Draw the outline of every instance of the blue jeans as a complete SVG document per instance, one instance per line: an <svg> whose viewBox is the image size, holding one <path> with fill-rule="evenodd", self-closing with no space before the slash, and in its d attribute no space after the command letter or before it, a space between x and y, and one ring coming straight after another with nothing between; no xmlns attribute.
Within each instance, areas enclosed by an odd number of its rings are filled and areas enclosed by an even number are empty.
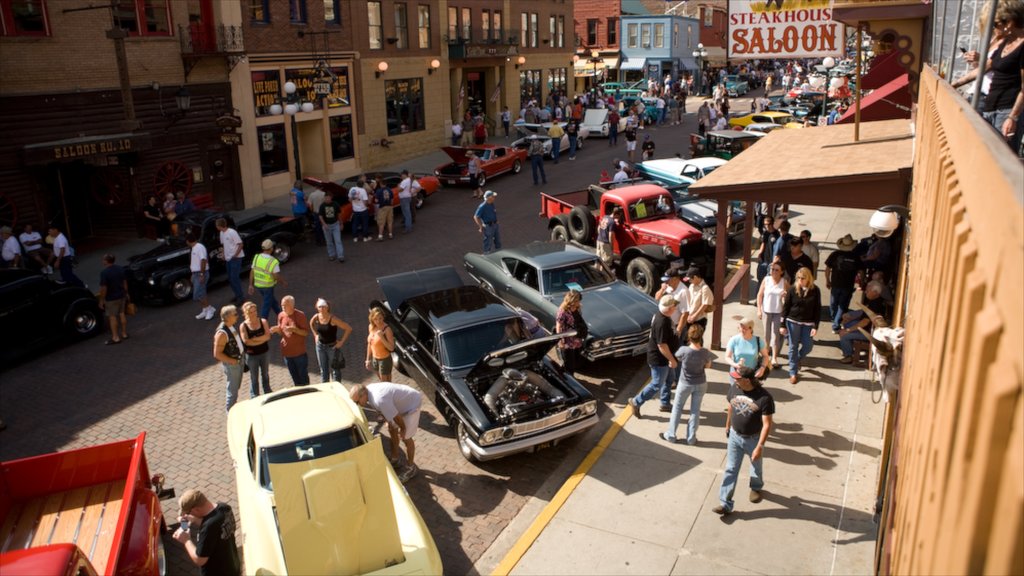
<svg viewBox="0 0 1024 576"><path fill-rule="evenodd" d="M696 441L696 433L699 426L699 416L703 397L707 390L707 383L692 385L680 382L677 387L670 419L666 433L666 437L671 440L675 440L677 429L683 408L688 397L691 399L690 412L687 429L687 443L693 445Z"/></svg>
<svg viewBox="0 0 1024 576"><path fill-rule="evenodd" d="M273 311L275 316L279 315L282 310L280 304L276 298L274 291L274 287L261 288L257 288L257 290L260 294L262 299L260 314L261 318L267 319L270 312Z"/></svg>
<svg viewBox="0 0 1024 576"><path fill-rule="evenodd" d="M250 391L251 397L257 397L259 394L259 381L262 380L262 389L264 394L268 394L272 392L269 381L269 353L263 353L261 354L250 354L246 356L246 363L249 368L250 380Z"/></svg>
<svg viewBox="0 0 1024 576"><path fill-rule="evenodd" d="M229 365L222 362L222 367L226 380L226 410L230 410L233 405L237 402L239 389L241 382L244 368L242 363L235 365Z"/></svg>
<svg viewBox="0 0 1024 576"><path fill-rule="evenodd" d="M546 183L546 175L544 171L543 160L543 155L535 155L530 157L533 177L534 185L538 185L538 170L543 183Z"/></svg>
<svg viewBox="0 0 1024 576"><path fill-rule="evenodd" d="M840 318L849 310L849 304L852 298L853 292L853 288L842 288L833 286L830 293L830 304L829 308L833 329L838 330L842 323Z"/></svg>
<svg viewBox="0 0 1024 576"><path fill-rule="evenodd" d="M493 251L501 249L501 245L499 224L497 222L489 225L485 224L483 228L483 253L488 254Z"/></svg>
<svg viewBox="0 0 1024 576"><path fill-rule="evenodd" d="M233 258L226 261L226 267L230 286L235 296L235 300L241 302L244 298L240 277L242 265L242 258Z"/></svg>
<svg viewBox="0 0 1024 576"><path fill-rule="evenodd" d="M352 216L352 234L354 239L360 239L369 236L368 224L369 220L369 210L365 210L360 212L353 211Z"/></svg>
<svg viewBox="0 0 1024 576"><path fill-rule="evenodd" d="M868 339L858 331L854 331L840 336L839 342L839 346L844 357L849 357L853 356L853 343L856 341L867 341ZM857 325L864 317L860 317L847 322L841 327L846 328L851 328Z"/></svg>
<svg viewBox="0 0 1024 576"><path fill-rule="evenodd" d="M555 138L551 140L552 145L552 149L551 154L552 158L557 165L560 151L561 138Z"/></svg>
<svg viewBox="0 0 1024 576"><path fill-rule="evenodd" d="M658 119L656 124L660 125L664 123L665 115L665 108L662 108L657 110Z"/></svg>
<svg viewBox="0 0 1024 576"><path fill-rule="evenodd" d="M298 386L307 385L310 383L308 371L308 357L305 353L301 355L292 357L284 357L285 364L293 381L294 385Z"/></svg>
<svg viewBox="0 0 1024 576"><path fill-rule="evenodd" d="M785 323L787 330L787 334L789 349L789 358L788 363L790 376L795 376L798 371L800 362L809 355L814 346L811 334L812 327L796 323L786 319Z"/></svg>
<svg viewBox="0 0 1024 576"><path fill-rule="evenodd" d="M728 511L732 511L734 504L733 498L738 478L739 470L745 456L751 456L758 443L760 435L757 434L745 437L730 429L727 445L726 463L719 497L721 505ZM763 456L757 460L751 460L750 489L756 491L762 490L764 485L763 476Z"/></svg>
<svg viewBox="0 0 1024 576"><path fill-rule="evenodd" d="M651 380L634 399L637 406L641 405L653 397L656 393L660 393L661 406L671 406L670 397L671 387L668 380L670 369L669 365L659 366L650 365L651 375Z"/></svg>
<svg viewBox="0 0 1024 576"><path fill-rule="evenodd" d="M329 382L331 381L342 382L341 369L333 369L331 366L334 350L334 345L319 342L315 345L315 349L320 371L321 378L321 382Z"/></svg>
<svg viewBox="0 0 1024 576"><path fill-rule="evenodd" d="M65 256L59 260L59 271L61 276L61 280L66 283L74 286L83 287L85 286L84 282L74 274L73 267L73 258L70 256Z"/></svg>
<svg viewBox="0 0 1024 576"><path fill-rule="evenodd" d="M609 126L609 134L608 138L609 142L609 147L617 145L618 132L618 128L617 123Z"/></svg>
<svg viewBox="0 0 1024 576"><path fill-rule="evenodd" d="M329 258L344 259L344 251L341 238L341 222L337 222L327 225L324 231L327 250Z"/></svg>
<svg viewBox="0 0 1024 576"><path fill-rule="evenodd" d="M412 197L407 198L400 198L400 206L403 217L403 224L405 232L411 232L413 226L412 211Z"/></svg>
<svg viewBox="0 0 1024 576"><path fill-rule="evenodd" d="M574 158L576 154L577 146L577 137L571 135L568 137L569 145L569 153L570 159Z"/></svg>

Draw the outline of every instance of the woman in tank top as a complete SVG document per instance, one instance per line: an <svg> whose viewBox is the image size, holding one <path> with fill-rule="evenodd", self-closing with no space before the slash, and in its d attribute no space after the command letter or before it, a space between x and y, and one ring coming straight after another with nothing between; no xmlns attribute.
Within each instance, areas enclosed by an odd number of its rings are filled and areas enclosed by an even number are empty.
<svg viewBox="0 0 1024 576"><path fill-rule="evenodd" d="M350 325L331 313L329 304L326 300L321 298L316 303L317 313L310 319L310 330L314 337L316 354L319 363L322 383L331 381L342 382L341 370L344 366L341 348L350 336L352 329ZM338 334L339 328L342 332L340 339Z"/></svg>
<svg viewBox="0 0 1024 576"><path fill-rule="evenodd" d="M762 280L757 297L758 318L763 320L765 336L771 356L771 368L778 368L780 364L778 360L783 338L780 333L782 308L782 299L789 287L789 282L784 278L782 264L774 261L770 266L770 273Z"/></svg>
<svg viewBox="0 0 1024 576"><path fill-rule="evenodd" d="M246 362L250 375L250 393L253 398L259 396L259 380L262 379L262 389L265 394L272 392L269 382L269 364L268 353L271 334L267 321L259 316L257 304L249 301L242 305L244 320L239 327L239 332L246 352Z"/></svg>
<svg viewBox="0 0 1024 576"><path fill-rule="evenodd" d="M381 382L390 382L393 365L391 353L395 348L395 340L391 328L386 324L383 311L376 307L370 310L368 319L369 329L365 366L369 370L374 370Z"/></svg>

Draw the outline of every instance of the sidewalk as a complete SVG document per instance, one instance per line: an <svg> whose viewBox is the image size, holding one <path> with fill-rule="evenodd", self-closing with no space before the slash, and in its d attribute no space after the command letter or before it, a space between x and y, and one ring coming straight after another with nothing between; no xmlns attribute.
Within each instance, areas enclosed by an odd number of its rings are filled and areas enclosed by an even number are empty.
<svg viewBox="0 0 1024 576"><path fill-rule="evenodd" d="M589 458L550 503L538 500L528 504L476 565L480 574L542 574L872 574L876 526L872 520L885 405L873 403L868 372L840 364L836 338L825 321L797 385L789 385L784 368L773 372L765 385L776 401L775 427L766 446L764 501L754 505L748 501L749 461L742 466L732 515L722 517L710 511L717 505L725 454L725 394L729 385L722 351L709 373L709 388L703 402L698 446L670 445L657 436L666 429L669 414L658 412L656 400L646 404L639 420L625 406L626 394L617 399L616 422ZM849 232L857 237L869 234L867 212L813 207L793 207L793 231L813 229L824 261L837 239ZM756 308L733 301L724 306L726 339L735 332L731 317L756 314ZM827 304L822 271L817 277ZM760 321L754 330L763 337ZM679 433L685 435L685 416Z"/></svg>

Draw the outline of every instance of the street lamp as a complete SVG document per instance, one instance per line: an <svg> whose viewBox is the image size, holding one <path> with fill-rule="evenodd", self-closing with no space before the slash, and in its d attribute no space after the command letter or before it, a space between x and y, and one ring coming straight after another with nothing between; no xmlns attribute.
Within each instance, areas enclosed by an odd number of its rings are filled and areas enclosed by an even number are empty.
<svg viewBox="0 0 1024 576"><path fill-rule="evenodd" d="M836 63L835 59L830 56L823 58L822 65L826 71L825 75L824 98L822 110L822 113L825 119L824 125L828 125L828 93L831 81L830 70L835 67ZM819 125L823 124L819 119Z"/></svg>
<svg viewBox="0 0 1024 576"><path fill-rule="evenodd" d="M284 84L285 93L284 106L277 102L269 107L271 115L281 115L282 113L289 116L292 139L293 156L295 165L296 176L296 180L302 180L301 164L298 141L296 114L300 111L307 113L311 112L316 108L312 102L302 102L297 94L297 87L295 83L289 81ZM329 94L330 83L328 81L327 85Z"/></svg>
<svg viewBox="0 0 1024 576"><path fill-rule="evenodd" d="M589 60L593 65L593 73L592 86L596 89L597 81L597 64L604 61L600 57L600 51L594 48L591 52L591 57Z"/></svg>
<svg viewBox="0 0 1024 576"><path fill-rule="evenodd" d="M692 53L692 55L696 61L697 67L696 82L697 80L697 93L698 95L702 94L702 87L703 64L706 59L708 53L703 44L698 42L697 48Z"/></svg>

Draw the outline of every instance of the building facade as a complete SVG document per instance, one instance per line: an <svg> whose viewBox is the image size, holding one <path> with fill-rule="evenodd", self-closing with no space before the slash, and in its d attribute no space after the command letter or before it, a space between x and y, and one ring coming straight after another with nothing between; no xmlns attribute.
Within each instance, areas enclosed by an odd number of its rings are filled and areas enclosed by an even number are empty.
<svg viewBox="0 0 1024 576"><path fill-rule="evenodd" d="M699 24L695 19L669 15L651 15L649 16L623 16L621 20L621 33L622 37L620 70L623 81L632 81L644 79L662 79L668 76L675 79L693 74L698 68L692 54L698 43Z"/></svg>
<svg viewBox="0 0 1024 576"><path fill-rule="evenodd" d="M228 74L234 56L243 49L233 21L224 18L223 3L206 0L178 0L156 3L141 0L92 8L87 0L0 2L0 51L4 55L0 83L0 220L5 224L59 225L74 242L91 238L133 236L142 231L141 207L151 195L183 191L229 208L243 206L234 147L223 142L216 118L233 110ZM194 59L192 51L200 45L211 57Z"/></svg>

